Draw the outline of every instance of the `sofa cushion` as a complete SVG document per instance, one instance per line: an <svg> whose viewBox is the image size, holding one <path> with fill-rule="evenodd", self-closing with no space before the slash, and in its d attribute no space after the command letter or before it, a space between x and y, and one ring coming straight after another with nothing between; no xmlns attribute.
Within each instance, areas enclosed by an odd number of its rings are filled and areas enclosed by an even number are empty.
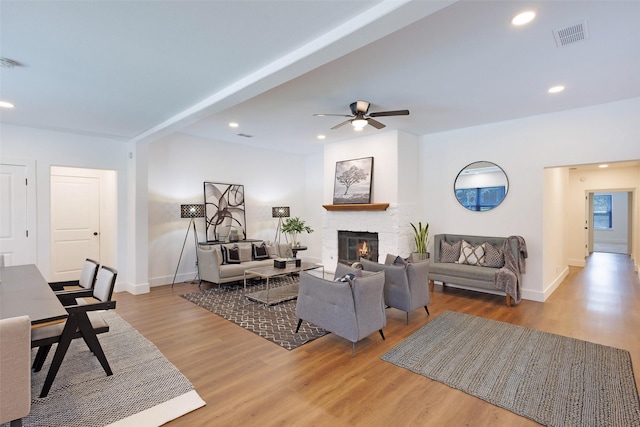
<svg viewBox="0 0 640 427"><path fill-rule="evenodd" d="M253 244L252 246L253 254L253 259L256 260L260 260L269 258L269 253L266 245L263 241L260 245Z"/></svg>
<svg viewBox="0 0 640 427"><path fill-rule="evenodd" d="M452 244L451 244L443 240L441 241L440 256L440 263L455 263L459 258L462 241L458 241Z"/></svg>
<svg viewBox="0 0 640 427"><path fill-rule="evenodd" d="M223 264L241 264L240 254L240 250L238 245L229 246L225 245L221 248L223 256Z"/></svg>
<svg viewBox="0 0 640 427"><path fill-rule="evenodd" d="M239 243L238 246L240 253L240 260L241 262L245 262L252 261L253 259L252 243Z"/></svg>
<svg viewBox="0 0 640 427"><path fill-rule="evenodd" d="M504 267L504 256L502 248L495 246L488 242L483 243L485 255L484 261L484 265L488 267L499 268Z"/></svg>
<svg viewBox="0 0 640 427"><path fill-rule="evenodd" d="M474 246L467 242L468 241L463 240L461 246L460 255L458 261L459 264L477 265L484 265L484 260L485 256L484 251L484 244Z"/></svg>
<svg viewBox="0 0 640 427"><path fill-rule="evenodd" d="M498 269L484 266L453 263L435 263L430 266L430 275L455 277L472 279L483 280L487 281L494 288L494 278ZM452 284L456 282L452 280Z"/></svg>

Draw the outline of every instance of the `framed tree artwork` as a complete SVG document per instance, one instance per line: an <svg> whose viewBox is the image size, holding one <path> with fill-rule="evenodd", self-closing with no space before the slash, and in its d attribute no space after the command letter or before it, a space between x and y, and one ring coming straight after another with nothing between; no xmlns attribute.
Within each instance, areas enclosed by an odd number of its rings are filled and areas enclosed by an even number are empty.
<svg viewBox="0 0 640 427"><path fill-rule="evenodd" d="M227 241L230 235L235 236L242 240L246 240L246 227L245 210L244 189L244 185L218 183L208 182L204 182L205 220L206 218L206 235L207 241Z"/></svg>
<svg viewBox="0 0 640 427"><path fill-rule="evenodd" d="M367 204L371 202L371 194L373 163L373 157L362 158L336 162L336 166L334 188L333 204Z"/></svg>

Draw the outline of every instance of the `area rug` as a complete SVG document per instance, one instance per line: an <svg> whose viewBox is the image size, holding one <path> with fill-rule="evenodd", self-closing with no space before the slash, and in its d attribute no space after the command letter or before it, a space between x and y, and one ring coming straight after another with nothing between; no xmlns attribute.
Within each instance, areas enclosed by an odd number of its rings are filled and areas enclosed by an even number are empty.
<svg viewBox="0 0 640 427"><path fill-rule="evenodd" d="M299 333L295 333L298 320L295 313L296 300L289 300L273 305L268 305L248 299L246 294L253 294L266 290L265 279L254 279L249 281L246 290L241 283L227 285L223 285L197 292L181 295L186 299L288 350L292 350L302 345L327 334L325 330L303 320ZM277 293L277 288L294 286L298 281L297 277L285 276L270 279L270 289Z"/></svg>
<svg viewBox="0 0 640 427"><path fill-rule="evenodd" d="M478 317L448 311L443 313L382 356L384 360L462 391L547 426L640 426L640 405L629 352L623 350Z"/></svg>
<svg viewBox="0 0 640 427"><path fill-rule="evenodd" d="M39 426L92 427L112 425L117 426L158 426L205 405L188 379L164 357L157 347L111 310L103 314L111 330L98 336L113 372L113 376L106 376L96 357L92 355L82 339L73 340L47 397L38 398L55 350L54 345L42 370L32 374L32 392L31 413L23 421L23 426ZM31 354L35 358L36 349Z"/></svg>

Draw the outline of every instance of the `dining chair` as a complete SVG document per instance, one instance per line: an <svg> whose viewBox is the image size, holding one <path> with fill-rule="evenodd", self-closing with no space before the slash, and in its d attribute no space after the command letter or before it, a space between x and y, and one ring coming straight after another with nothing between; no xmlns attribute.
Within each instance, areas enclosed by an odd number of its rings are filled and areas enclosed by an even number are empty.
<svg viewBox="0 0 640 427"><path fill-rule="evenodd" d="M18 427L22 425L22 418L27 416L31 409L31 373L29 367L31 359L31 351L29 345L31 333L31 323L28 316L20 316L0 320L0 424L9 423L11 427Z"/></svg>
<svg viewBox="0 0 640 427"><path fill-rule="evenodd" d="M92 289L95 283L98 271L99 263L91 259L87 258L84 263L79 280L55 282L50 282L49 285L54 291L88 289Z"/></svg>
<svg viewBox="0 0 640 427"><path fill-rule="evenodd" d="M55 293L65 307L69 315L65 322L44 327L33 329L31 339L31 348L39 348L31 368L38 373L42 368L52 345L57 343L57 347L40 395L41 398L47 396L66 353L73 339L82 338L99 361L108 377L113 374L96 334L106 333L110 330L100 311L104 310L115 309L117 303L111 300L118 272L114 269L103 265L98 272L94 288L90 289L73 291L63 291ZM81 298L92 298L97 302L77 301Z"/></svg>

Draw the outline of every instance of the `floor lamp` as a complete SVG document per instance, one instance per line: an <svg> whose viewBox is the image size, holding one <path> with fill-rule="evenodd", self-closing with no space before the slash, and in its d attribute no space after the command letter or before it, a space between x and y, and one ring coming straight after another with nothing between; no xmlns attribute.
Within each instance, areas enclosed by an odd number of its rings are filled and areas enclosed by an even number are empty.
<svg viewBox="0 0 640 427"><path fill-rule="evenodd" d="M278 224L275 237L274 238L274 243L280 244L281 227L282 223L282 218L290 217L290 207L272 207L272 217L278 218Z"/></svg>
<svg viewBox="0 0 640 427"><path fill-rule="evenodd" d="M198 262L197 252L198 244L198 239L196 229L195 218L200 218L205 216L204 211L204 205L200 204L187 204L185 205L181 205L181 218L190 218L190 222L187 228L182 248L174 276L172 284L172 289L174 285L176 278L180 263L182 257L189 232L193 225L193 230L196 253L196 266ZM197 278L199 275L199 266L198 269L198 273Z"/></svg>

